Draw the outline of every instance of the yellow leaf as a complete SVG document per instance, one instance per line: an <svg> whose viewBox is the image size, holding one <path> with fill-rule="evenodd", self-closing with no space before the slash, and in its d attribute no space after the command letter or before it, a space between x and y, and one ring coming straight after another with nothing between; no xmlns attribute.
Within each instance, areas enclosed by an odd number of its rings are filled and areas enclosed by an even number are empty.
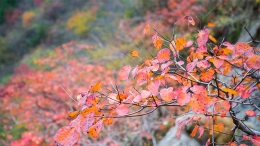
<svg viewBox="0 0 260 146"><path fill-rule="evenodd" d="M238 95L239 93L235 90L228 88L224 88L226 87L222 88L222 90L229 93L234 95Z"/></svg>

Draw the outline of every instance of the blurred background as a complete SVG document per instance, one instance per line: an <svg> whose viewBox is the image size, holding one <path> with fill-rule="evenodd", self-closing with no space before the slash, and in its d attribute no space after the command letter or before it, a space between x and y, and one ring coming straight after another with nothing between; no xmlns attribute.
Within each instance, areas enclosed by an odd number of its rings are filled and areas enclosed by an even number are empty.
<svg viewBox="0 0 260 146"><path fill-rule="evenodd" d="M78 93L85 91L93 84L102 79L104 86L109 86L109 77L117 82L116 71L126 64L136 65L141 61L127 57L132 50L138 50L141 58L145 59L156 52L152 42L152 37L155 33L153 28L166 37L171 37L173 30L177 36L195 37L195 31L201 29L210 22L215 25L211 29L211 33L215 38L233 43L240 41L249 41L250 37L243 27L246 27L255 39L260 39L260 0L241 1L231 0L224 0L220 1L214 0L101 0L75 0L71 1L55 0L0 0L0 7L0 114L0 145L54 145L53 136L59 128L70 122L66 119L67 113L78 107L61 88L60 84L71 96L76 97ZM168 118L179 113L182 109L171 108L158 110L153 116L137 118L116 120L112 126L105 127L98 139L92 139L83 133L78 145L154 145L164 137L166 133L174 124L174 119ZM196 22L195 26L188 25L187 20L181 19L186 15L191 15ZM151 25L147 35L143 35L143 30L146 24ZM123 87L131 85L130 81L119 86ZM177 25L174 25L177 20L180 20ZM164 47L169 47L165 42Z"/></svg>

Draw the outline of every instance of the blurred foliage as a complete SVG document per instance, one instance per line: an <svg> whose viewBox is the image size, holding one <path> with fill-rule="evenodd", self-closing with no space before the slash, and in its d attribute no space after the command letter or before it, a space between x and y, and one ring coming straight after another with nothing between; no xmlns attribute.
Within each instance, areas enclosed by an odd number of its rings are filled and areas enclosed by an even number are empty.
<svg viewBox="0 0 260 146"><path fill-rule="evenodd" d="M83 35L85 34L91 29L93 21L95 21L96 17L95 14L94 14L90 11L84 12L86 11L78 11L70 17L67 22L67 26L69 30L70 29L75 33L79 35Z"/></svg>
<svg viewBox="0 0 260 146"><path fill-rule="evenodd" d="M22 15L22 23L23 27L27 27L30 26L30 25L32 21L36 16L35 12L31 11L25 11Z"/></svg>
<svg viewBox="0 0 260 146"><path fill-rule="evenodd" d="M4 15L6 11L7 10L13 7L15 7L16 3L17 5L18 0L1 0L0 3L0 23L1 25L4 21Z"/></svg>

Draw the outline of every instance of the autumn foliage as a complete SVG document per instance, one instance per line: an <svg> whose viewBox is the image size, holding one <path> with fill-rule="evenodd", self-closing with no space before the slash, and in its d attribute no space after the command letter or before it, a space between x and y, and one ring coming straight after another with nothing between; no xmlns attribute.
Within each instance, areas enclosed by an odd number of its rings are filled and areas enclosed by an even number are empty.
<svg viewBox="0 0 260 146"><path fill-rule="evenodd" d="M188 36L168 39L163 36L155 29L154 35L152 39L154 46L158 51L156 55L149 58L143 58L143 61L135 66L125 65L118 73L118 77L122 82L131 81L135 81L135 85L126 89L120 89L117 83L112 79L108 81L100 80L92 84L92 87L79 94L75 100L78 105L76 110L68 113L69 124L59 129L54 137L56 145L71 145L76 144L81 132L85 132L92 138L97 138L103 127L112 124L115 118L123 118L144 116L152 113L161 107L170 106L184 107L184 112L194 113L193 118L185 118L177 123L178 129L176 136L178 139L184 126L190 123L197 123L191 134L194 138L198 132L198 138L205 134L214 135L214 133L222 133L225 125L221 123L215 123L216 118L230 117L235 125L232 139L226 144L235 145L243 144L244 141L250 141L255 145L260 145L260 132L246 126L243 120L237 117L236 107L243 106L250 106L250 110L240 111L246 116L254 118L258 118L259 108L255 103L258 98L254 93L260 90L259 76L260 62L259 49L251 46L245 42L238 42L235 44L216 39L210 33L210 27L206 26L197 32L195 38L189 37ZM199 115L203 115L210 121L208 125L202 126L196 122L200 119ZM182 18L187 21L190 28L196 23L190 14ZM128 53L132 58L139 57L137 49ZM145 25L143 32L145 36L150 30L149 25ZM207 145L216 144L213 139L209 139L204 143ZM243 138L239 137L235 134L238 129L243 132ZM104 87L103 84L109 84L110 88ZM189 52L186 56L180 54L186 54L182 52ZM165 48L163 44L167 44ZM211 23L210 26L215 26Z"/></svg>

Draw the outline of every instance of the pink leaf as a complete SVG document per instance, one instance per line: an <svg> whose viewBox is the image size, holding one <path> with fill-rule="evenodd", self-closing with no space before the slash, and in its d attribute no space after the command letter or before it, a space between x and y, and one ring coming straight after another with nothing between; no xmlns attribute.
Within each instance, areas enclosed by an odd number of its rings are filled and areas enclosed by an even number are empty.
<svg viewBox="0 0 260 146"><path fill-rule="evenodd" d="M134 79L138 71L138 64L132 71L131 76L132 74L132 79Z"/></svg>
<svg viewBox="0 0 260 146"><path fill-rule="evenodd" d="M117 94L115 93L109 93L108 96L109 98L108 99L110 104L117 103Z"/></svg>
<svg viewBox="0 0 260 146"><path fill-rule="evenodd" d="M209 138L206 143L205 146L209 146L210 142L210 138Z"/></svg>
<svg viewBox="0 0 260 146"><path fill-rule="evenodd" d="M243 99L250 97L251 94L247 91L243 92L242 91L241 98L245 98Z"/></svg>
<svg viewBox="0 0 260 146"><path fill-rule="evenodd" d="M122 80L127 80L130 72L131 70L131 66L129 65L127 65L123 67L118 74L119 79Z"/></svg>
<svg viewBox="0 0 260 146"><path fill-rule="evenodd" d="M180 66L184 64L184 62L183 61L179 61L175 64L181 65Z"/></svg>
<svg viewBox="0 0 260 146"><path fill-rule="evenodd" d="M225 60L214 58L213 57L212 61L215 67L218 68L219 68L223 65L224 61Z"/></svg>
<svg viewBox="0 0 260 146"><path fill-rule="evenodd" d="M168 87L170 88L164 88L160 90L160 95L162 99L166 102L168 102L172 100L173 98L173 87Z"/></svg>
<svg viewBox="0 0 260 146"><path fill-rule="evenodd" d="M157 53L157 60L161 63L165 62L166 61L170 60L170 50L166 48L165 48L161 50Z"/></svg>
<svg viewBox="0 0 260 146"><path fill-rule="evenodd" d="M193 40L192 42L191 40L187 42L185 47L189 47L192 46L193 42Z"/></svg>
<svg viewBox="0 0 260 146"><path fill-rule="evenodd" d="M186 19L187 19L190 24L195 25L195 22L192 17L188 15L188 16L183 17Z"/></svg>
<svg viewBox="0 0 260 146"><path fill-rule="evenodd" d="M183 126L180 126L180 128L179 126L175 135L175 137L179 139L180 137Z"/></svg>
<svg viewBox="0 0 260 146"><path fill-rule="evenodd" d="M187 64L186 68L188 72L192 72L194 67L195 67L198 61L197 57L194 61Z"/></svg>
<svg viewBox="0 0 260 146"><path fill-rule="evenodd" d="M204 30L200 30L198 35L197 42L199 47L204 46L206 46L206 42L208 41L209 34L209 30L206 28L202 29Z"/></svg>
<svg viewBox="0 0 260 146"><path fill-rule="evenodd" d="M207 50L206 46L202 45L204 46L201 46L196 49L196 53L202 53L207 52Z"/></svg>
<svg viewBox="0 0 260 146"><path fill-rule="evenodd" d="M126 115L128 113L129 109L129 107L128 106L124 104L119 104L121 105L118 105L116 109L116 113L120 116Z"/></svg>
<svg viewBox="0 0 260 146"><path fill-rule="evenodd" d="M199 134L198 139L200 139L204 133L204 128L205 127L201 126L199 128Z"/></svg>
<svg viewBox="0 0 260 146"><path fill-rule="evenodd" d="M149 87L147 87L149 91L150 91L153 96L157 96L158 94L158 92L160 84L160 80L154 80L147 86Z"/></svg>
<svg viewBox="0 0 260 146"><path fill-rule="evenodd" d="M141 96L142 98L146 98L150 96L151 94L152 93L146 90L142 90L141 92Z"/></svg>
<svg viewBox="0 0 260 146"><path fill-rule="evenodd" d="M142 99L141 95L138 95L134 97L133 101L134 103L138 103L142 101Z"/></svg>
<svg viewBox="0 0 260 146"><path fill-rule="evenodd" d="M137 75L137 83L140 85L142 85L146 83L148 79L148 74L146 72L142 71L143 72L139 72Z"/></svg>
<svg viewBox="0 0 260 146"><path fill-rule="evenodd" d="M209 61L203 60L201 62L200 60L197 64L197 68L198 67L202 69L205 69L209 67L210 67L210 63L207 62Z"/></svg>
<svg viewBox="0 0 260 146"><path fill-rule="evenodd" d="M207 95L207 91L205 87L200 85L195 85L189 89L195 94L198 94Z"/></svg>
<svg viewBox="0 0 260 146"><path fill-rule="evenodd" d="M66 126L67 127L63 127L58 130L54 137L54 142L55 140L56 145L69 146L73 145L77 142L79 138L79 134L75 128L74 127Z"/></svg>
<svg viewBox="0 0 260 146"><path fill-rule="evenodd" d="M167 77L174 80L178 81L178 78L175 76L171 74L165 74L165 77Z"/></svg>
<svg viewBox="0 0 260 146"><path fill-rule="evenodd" d="M85 118L84 117L84 121L83 119L80 124L81 128L82 131L86 131L93 125L94 121L94 113L93 112L91 113Z"/></svg>
<svg viewBox="0 0 260 146"><path fill-rule="evenodd" d="M245 114L250 117L252 117L256 116L256 115L255 111L251 110L247 110Z"/></svg>

